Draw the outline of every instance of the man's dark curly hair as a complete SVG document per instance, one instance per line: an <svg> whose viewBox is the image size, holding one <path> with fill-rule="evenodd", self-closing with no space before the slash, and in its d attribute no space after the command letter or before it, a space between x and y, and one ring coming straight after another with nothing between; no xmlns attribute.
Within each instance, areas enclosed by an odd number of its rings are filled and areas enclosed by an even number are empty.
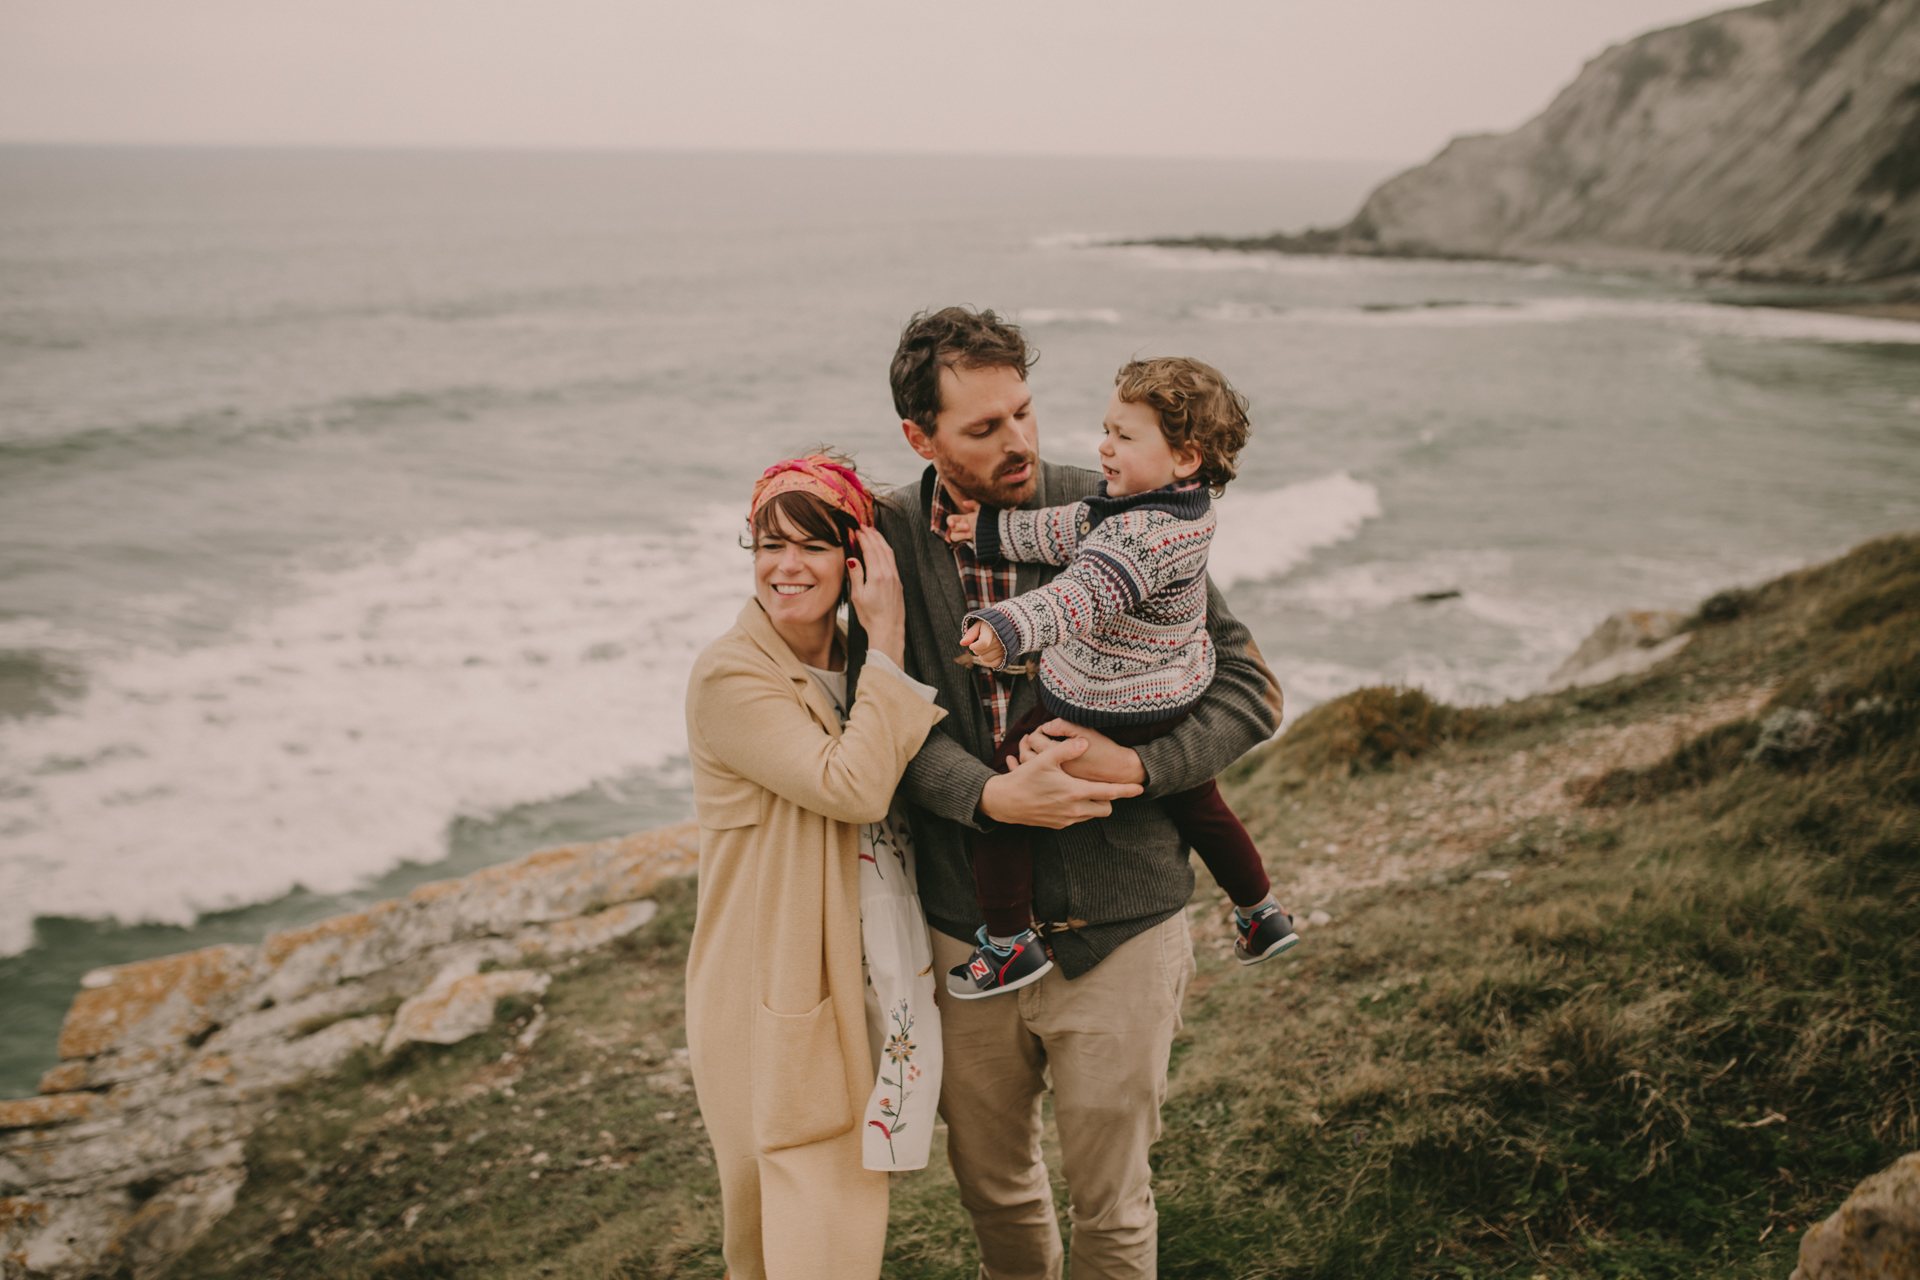
<svg viewBox="0 0 1920 1280"><path fill-rule="evenodd" d="M941 408L939 375L942 368L969 369L1011 367L1024 379L1038 356L1017 326L1001 319L991 310L977 312L957 306L916 314L904 328L888 373L896 412L931 435Z"/></svg>

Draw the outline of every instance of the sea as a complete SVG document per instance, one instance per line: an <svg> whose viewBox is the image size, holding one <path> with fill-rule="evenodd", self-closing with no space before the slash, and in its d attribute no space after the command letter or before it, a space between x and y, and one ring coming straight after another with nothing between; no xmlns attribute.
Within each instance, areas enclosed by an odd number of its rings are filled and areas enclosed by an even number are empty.
<svg viewBox="0 0 1920 1280"><path fill-rule="evenodd" d="M1254 435L1220 511L1212 571L1278 673L1292 715L1359 685L1394 682L1476 705L1526 694L1611 610L1677 608L1920 524L1920 324L1766 305L1766 297L1667 278L1511 264L1295 257L1125 245L1130 238L1257 233L1344 221L1392 164L1264 161L807 155L282 151L0 147L0 1097L31 1092L82 977L92 967L264 935L540 848L665 824L691 816L682 704L688 665L750 595L741 523L751 482L768 462L827 442L886 483L917 480L885 383L896 334L915 311L954 303L993 308L1023 325L1041 354L1032 374L1044 457L1090 464L1115 367L1136 354L1191 354L1217 365L1251 398Z"/></svg>

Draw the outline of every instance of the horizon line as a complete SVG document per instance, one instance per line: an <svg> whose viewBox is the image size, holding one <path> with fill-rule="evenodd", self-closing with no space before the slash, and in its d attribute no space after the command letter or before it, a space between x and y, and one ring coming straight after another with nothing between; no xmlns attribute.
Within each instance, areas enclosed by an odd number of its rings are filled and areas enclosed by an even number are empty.
<svg viewBox="0 0 1920 1280"><path fill-rule="evenodd" d="M113 150L407 154L616 156L623 155L729 156L775 158L975 159L1018 160L1162 160L1204 162L1305 164L1412 167L1432 157L1415 159L1351 156L1307 156L1252 153L1192 153L1058 150L1002 151L939 149L916 151L877 147L791 147L728 145L408 142L288 142L69 139L63 140L0 137L0 150Z"/></svg>

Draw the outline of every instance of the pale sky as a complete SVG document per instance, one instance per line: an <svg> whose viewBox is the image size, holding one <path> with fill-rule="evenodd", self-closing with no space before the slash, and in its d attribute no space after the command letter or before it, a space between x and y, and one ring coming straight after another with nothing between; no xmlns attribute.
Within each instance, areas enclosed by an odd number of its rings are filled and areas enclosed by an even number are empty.
<svg viewBox="0 0 1920 1280"><path fill-rule="evenodd" d="M1727 6L1690 0L996 0L936 5L897 0L702 0L672 4L606 0L0 0L0 141L258 145L648 148L1241 156L1420 160L1459 133L1510 129L1533 115L1606 45Z"/></svg>

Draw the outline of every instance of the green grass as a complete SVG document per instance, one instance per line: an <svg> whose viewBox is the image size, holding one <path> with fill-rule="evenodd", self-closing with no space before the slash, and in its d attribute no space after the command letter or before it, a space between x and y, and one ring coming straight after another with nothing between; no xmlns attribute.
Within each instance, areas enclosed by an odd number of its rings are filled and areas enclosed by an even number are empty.
<svg viewBox="0 0 1920 1280"><path fill-rule="evenodd" d="M1319 842L1444 768L1456 779L1494 773L1517 751L1684 708L1762 683L1776 692L1757 715L1708 731L1647 769L1616 771L1587 786L1577 820L1521 827L1444 877L1351 895L1291 962L1243 971L1204 945L1155 1158L1163 1276L1234 1280L1292 1277L1786 1277L1803 1229L1828 1214L1854 1183L1920 1142L1920 579L1920 538L1873 542L1838 562L1706 602L1688 650L1650 675L1466 714L1405 690L1361 690L1235 768L1225 784L1268 850ZM645 933L557 974L545 1001L553 1021L510 1092L486 1086L529 1010L467 1044L354 1067L288 1098L252 1142L252 1177L234 1214L168 1274L175 1277L719 1276L717 1189L689 1096L650 1085L676 1047L691 889L681 886ZM896 1178L886 1274L904 1280L962 1280L976 1272L970 1233L937 1147L934 1169Z"/></svg>

